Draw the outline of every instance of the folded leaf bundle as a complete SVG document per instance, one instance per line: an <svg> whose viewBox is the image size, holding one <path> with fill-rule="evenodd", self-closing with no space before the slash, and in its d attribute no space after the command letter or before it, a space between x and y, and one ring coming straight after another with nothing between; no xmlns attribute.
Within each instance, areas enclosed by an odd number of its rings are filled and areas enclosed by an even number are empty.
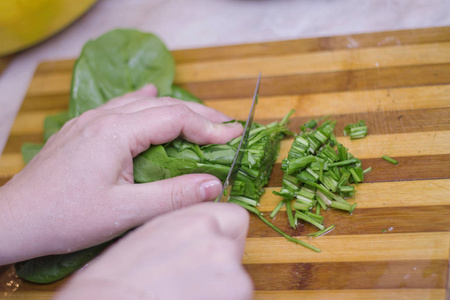
<svg viewBox="0 0 450 300"><path fill-rule="evenodd" d="M221 180L225 181L238 147L240 136L226 144L197 145L180 138L164 145L153 145L146 151L134 158L134 178L137 183L151 182L186 174L197 173L207 173L215 176ZM241 201L255 205L264 191L264 186L267 184L280 147L280 141L288 131L286 126L287 118L279 122L275 122L265 126L254 122L249 133L248 146L245 150L241 166L231 193L231 197L238 197Z"/></svg>

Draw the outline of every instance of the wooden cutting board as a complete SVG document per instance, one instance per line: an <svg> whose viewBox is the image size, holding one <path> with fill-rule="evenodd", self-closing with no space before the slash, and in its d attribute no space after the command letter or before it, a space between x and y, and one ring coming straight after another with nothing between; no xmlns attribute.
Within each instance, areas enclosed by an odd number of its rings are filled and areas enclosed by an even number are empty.
<svg viewBox="0 0 450 300"><path fill-rule="evenodd" d="M243 262L254 282L256 299L402 299L444 299L448 297L450 232L450 27L445 27L297 40L178 51L173 52L177 62L176 82L204 100L206 104L237 118L244 119L250 104L257 74L260 70L263 76L255 121L266 123L281 119L292 107L296 110L289 127L298 131L298 126L310 119L328 115L337 121L336 135L349 151L361 159L365 169L370 166L374 169L357 188L356 201L359 205L352 215L334 211L324 211L327 225L335 224L337 228L328 235L308 241L322 250L319 254L285 240L252 216ZM23 142L38 142L42 140L42 125L45 116L67 109L73 60L43 62L37 69L0 161L0 185L5 183L24 166L19 153ZM24 282L15 277L12 266L0 267L0 295L14 299L48 299L65 281L47 285L38 285ZM271 192L281 186L280 161L288 152L291 140L282 142L281 152L260 207L264 213L270 212L279 200ZM370 134L364 139L352 141L342 135L343 126L361 119L366 120ZM316 230L309 225L301 226L296 231L289 229L285 211L281 211L273 222L291 235L303 235ZM391 165L380 158L384 153L400 161L398 166Z"/></svg>

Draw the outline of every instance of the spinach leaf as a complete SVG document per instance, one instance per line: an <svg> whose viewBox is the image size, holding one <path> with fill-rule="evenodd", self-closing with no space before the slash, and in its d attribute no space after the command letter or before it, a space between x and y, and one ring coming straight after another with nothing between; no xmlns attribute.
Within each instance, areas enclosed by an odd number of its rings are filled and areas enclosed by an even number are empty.
<svg viewBox="0 0 450 300"><path fill-rule="evenodd" d="M69 110L69 114L71 118L75 117L86 111L97 107L111 99L136 90L149 83L155 84L158 89L160 95L170 95L174 93L181 93L176 87L174 92L172 86L175 73L175 63L173 57L164 44L156 35L131 29L117 29L107 33L96 39L86 43L74 67L72 81Z"/></svg>
<svg viewBox="0 0 450 300"><path fill-rule="evenodd" d="M83 266L103 251L108 246L113 242L107 242L96 246L71 253L60 255L53 255L36 258L14 264L18 276L28 281L36 283L50 283L66 277Z"/></svg>
<svg viewBox="0 0 450 300"><path fill-rule="evenodd" d="M66 122L70 119L68 111L63 112L52 116L47 116L44 121L44 142L46 142L50 137L52 135L58 132Z"/></svg>
<svg viewBox="0 0 450 300"><path fill-rule="evenodd" d="M24 143L21 148L22 157L25 163L27 163L41 150L44 145L45 144L28 143Z"/></svg>
<svg viewBox="0 0 450 300"><path fill-rule="evenodd" d="M166 95L160 95L163 96L168 96L174 98L175 98L186 101L193 102L202 103L203 105L203 101L202 101L188 91L178 86L174 85L173 85L170 93Z"/></svg>

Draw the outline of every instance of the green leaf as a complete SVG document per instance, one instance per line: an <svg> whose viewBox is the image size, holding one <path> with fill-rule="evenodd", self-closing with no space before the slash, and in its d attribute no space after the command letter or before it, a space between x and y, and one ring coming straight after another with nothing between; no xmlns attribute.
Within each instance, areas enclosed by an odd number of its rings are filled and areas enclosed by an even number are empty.
<svg viewBox="0 0 450 300"><path fill-rule="evenodd" d="M44 121L44 142L46 142L50 137L52 135L58 132L66 122L70 120L69 113L70 112L66 111L55 115L47 116Z"/></svg>
<svg viewBox="0 0 450 300"><path fill-rule="evenodd" d="M203 104L203 101L199 99L188 91L178 86L174 85L173 85L169 94L165 95L159 95L162 96L166 96L182 100L191 102L195 102Z"/></svg>
<svg viewBox="0 0 450 300"><path fill-rule="evenodd" d="M53 255L35 258L33 259L21 262L15 264L15 268L18 276L28 281L36 283L50 283L66 277L83 266L103 251L112 242L107 242L102 244L75 252L61 255Z"/></svg>
<svg viewBox="0 0 450 300"><path fill-rule="evenodd" d="M164 44L156 35L131 29L116 29L105 34L94 40L87 42L83 48L82 53L74 65L69 110L70 117L75 117L86 111L97 107L111 99L136 90L152 82L158 89L159 95L168 95L172 93L172 84L175 73L175 65L173 57Z"/></svg>
<svg viewBox="0 0 450 300"><path fill-rule="evenodd" d="M44 144L26 143L24 143L21 148L22 156L23 159L26 164L36 155L37 155L39 151L43 148Z"/></svg>

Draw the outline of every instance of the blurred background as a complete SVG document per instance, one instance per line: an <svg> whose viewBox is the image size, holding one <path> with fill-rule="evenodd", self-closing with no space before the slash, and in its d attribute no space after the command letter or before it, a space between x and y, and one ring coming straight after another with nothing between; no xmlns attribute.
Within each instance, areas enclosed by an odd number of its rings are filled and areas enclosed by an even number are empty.
<svg viewBox="0 0 450 300"><path fill-rule="evenodd" d="M77 58L85 42L112 29L130 27L157 34L171 50L271 41L406 29L446 26L450 26L450 0L309 0L126 0L84 0L76 1L54 0L0 0L0 93L0 153L3 151L10 129L26 93L28 85L38 64L43 61ZM348 40L348 48L352 47L352 39Z"/></svg>

